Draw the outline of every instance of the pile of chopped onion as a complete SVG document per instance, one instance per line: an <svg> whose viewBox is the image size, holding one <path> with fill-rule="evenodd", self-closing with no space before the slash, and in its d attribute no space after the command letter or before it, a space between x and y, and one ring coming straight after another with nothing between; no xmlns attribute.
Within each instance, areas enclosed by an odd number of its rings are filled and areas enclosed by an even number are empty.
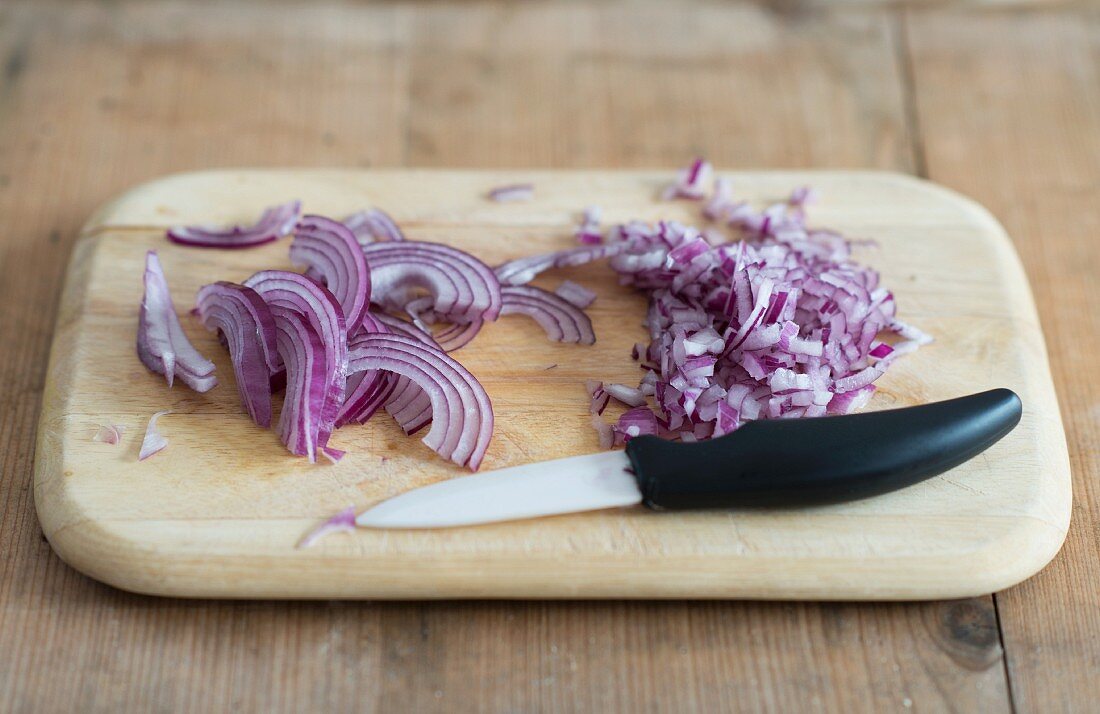
<svg viewBox="0 0 1100 714"><path fill-rule="evenodd" d="M895 300L874 271L853 261L850 242L836 233L807 227L803 208L815 198L808 188L796 189L788 201L759 210L735 198L731 182L714 176L711 165L699 158L664 193L665 198L701 201L703 216L713 224L704 230L671 222L622 224L603 231L599 207L587 207L574 234L579 245L551 253L520 258L492 268L471 254L449 246L407 239L395 221L376 207L339 220L301 214L298 201L270 208L252 228L171 228L172 241L207 247L245 247L293 233L289 258L305 272L260 271L239 285L218 281L200 289L195 312L229 350L243 407L259 426L271 426L273 395L285 391L277 431L291 453L337 462L345 453L327 444L335 428L368 421L383 407L408 435L428 428L423 442L444 458L476 471L493 434L493 409L483 386L450 354L473 341L486 324L503 315L520 314L535 320L553 341L592 344L596 338L586 310L597 297L589 288L566 280L553 292L527 284L542 272L607 259L622 283L647 293L649 344L636 344L632 355L644 372L638 385L588 383L592 420L605 449L643 434L692 441L723 435L754 419L808 417L849 412L865 404L891 362L931 339L897 319ZM147 367L202 391L214 385L213 367L185 340L155 253L149 252L137 350ZM525 184L494 189L489 196L499 201L532 199L535 187ZM165 447L152 418L141 458ZM612 400L629 408L612 425L600 418ZM344 528L346 517L324 524L323 532Z"/></svg>

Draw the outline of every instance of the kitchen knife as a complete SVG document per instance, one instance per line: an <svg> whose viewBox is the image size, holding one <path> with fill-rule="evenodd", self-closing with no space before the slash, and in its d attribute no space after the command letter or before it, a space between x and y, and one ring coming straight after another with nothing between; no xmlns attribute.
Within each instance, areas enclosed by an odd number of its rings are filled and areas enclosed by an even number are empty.
<svg viewBox="0 0 1100 714"><path fill-rule="evenodd" d="M432 528L462 526L642 504L658 510L767 506L774 507L804 506L854 500L901 489L944 472L981 453L1013 429L1020 419L1022 408L1019 397L1007 388L921 406L844 416L752 421L730 435L694 444L677 443L650 436L632 438L623 450L542 462L457 478L405 492L358 515L359 526L379 528Z"/></svg>

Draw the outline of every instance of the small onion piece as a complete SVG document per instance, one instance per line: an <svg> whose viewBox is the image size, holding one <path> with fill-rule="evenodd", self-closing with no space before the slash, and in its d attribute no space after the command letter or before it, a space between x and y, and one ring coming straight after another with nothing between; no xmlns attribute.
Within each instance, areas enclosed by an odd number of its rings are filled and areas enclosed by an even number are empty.
<svg viewBox="0 0 1100 714"><path fill-rule="evenodd" d="M173 242L196 247L210 247L227 249L246 248L268 243L290 233L301 215L301 201L293 201L267 208L254 225L223 227L197 226L175 227L168 229L167 236Z"/></svg>
<svg viewBox="0 0 1100 714"><path fill-rule="evenodd" d="M359 243L365 245L379 240L402 241L406 239L398 224L385 212L377 208L370 208L347 216L342 222L353 234Z"/></svg>
<svg viewBox="0 0 1100 714"><path fill-rule="evenodd" d="M582 309L589 307L596 300L596 294L587 288L572 281L566 279L554 292L567 301Z"/></svg>
<svg viewBox="0 0 1100 714"><path fill-rule="evenodd" d="M145 460L162 450L168 445L168 440L157 430L157 423L160 417L173 413L169 410L157 411L149 420L139 453L139 461Z"/></svg>
<svg viewBox="0 0 1100 714"><path fill-rule="evenodd" d="M281 363L278 355L274 319L268 306L262 297L251 288L223 281L207 285L200 289L196 299L196 308L200 318L207 329L220 331L228 347L242 404L255 423L266 428L270 426L272 417L271 396L271 376L281 369Z"/></svg>
<svg viewBox="0 0 1100 714"><path fill-rule="evenodd" d="M680 198L694 200L700 200L705 197L706 187L710 184L713 173L713 166L702 158L697 158L689 167L679 172L676 181L667 188L661 196L666 200Z"/></svg>
<svg viewBox="0 0 1100 714"><path fill-rule="evenodd" d="M96 433L92 441L113 445L117 445L121 440L122 433L126 427L119 425L110 424L108 425L99 425Z"/></svg>
<svg viewBox="0 0 1100 714"><path fill-rule="evenodd" d="M353 332L358 328L369 305L371 278L363 252L353 233L341 223L321 216L307 215L298 222L289 251L291 261L296 265L308 268L314 276L318 276L339 302L342 308L347 332Z"/></svg>
<svg viewBox="0 0 1100 714"><path fill-rule="evenodd" d="M558 295L533 286L510 286L502 288L504 304L501 314L522 314L533 318L544 330L551 340L568 343L593 344L596 340L590 319L580 308Z"/></svg>
<svg viewBox="0 0 1100 714"><path fill-rule="evenodd" d="M302 549L309 548L328 535L335 533L347 533L354 532L356 528L356 514L353 506L349 506L324 522L308 534L298 543L297 548Z"/></svg>
<svg viewBox="0 0 1100 714"><path fill-rule="evenodd" d="M277 329L281 329L282 341L277 340L278 352L287 370L287 392L284 404L284 417L287 410L285 404L293 403L298 412L291 417L292 422L280 417L280 432L292 453L308 455L315 462L316 449L327 445L343 404L347 370L347 333L340 304L329 290L302 275L287 271L270 270L257 273L245 281L244 285L256 291L269 307ZM303 337L298 324L285 324L290 316L301 317L316 340ZM297 374L291 375L291 365L286 362L289 353L296 361ZM321 404L315 406L313 402L316 387L322 390ZM323 383L319 387L315 383L318 379ZM292 383L296 390L292 396Z"/></svg>
<svg viewBox="0 0 1100 714"><path fill-rule="evenodd" d="M598 245L604 243L604 237L600 227L600 223L602 216L602 210L600 206L592 205L585 208L582 214L581 222L575 233L578 242L582 245Z"/></svg>
<svg viewBox="0 0 1100 714"><path fill-rule="evenodd" d="M585 245L552 253L519 258L502 264L494 270L501 284L515 286L528 284L539 274L552 268L574 267L615 255L627 247L625 243L610 243L601 245Z"/></svg>
<svg viewBox="0 0 1100 714"><path fill-rule="evenodd" d="M533 184L529 183L522 183L495 187L488 192L488 198L494 201L503 203L508 202L528 201L533 199L535 188Z"/></svg>
<svg viewBox="0 0 1100 714"><path fill-rule="evenodd" d="M501 303L500 284L492 270L481 261L468 253L445 245L415 241L375 243L362 247L371 273L371 301L393 311L403 310L415 296L414 289L427 289L433 297L432 309L435 313L456 321L469 322L476 319L495 320L499 315Z"/></svg>
<svg viewBox="0 0 1100 714"><path fill-rule="evenodd" d="M442 351L433 349L410 337L385 334L370 334L360 338L349 354L349 373L370 369L384 370L407 377L427 393L432 405L432 425L423 442L443 457L475 470L479 467L487 449L493 430L493 415L491 402L480 383L461 365Z"/></svg>
<svg viewBox="0 0 1100 714"><path fill-rule="evenodd" d="M144 278L144 296L140 307L136 346L139 359L150 370L165 376L170 388L176 376L196 392L206 392L216 385L215 366L195 349L184 333L176 312L156 251L150 250L146 255Z"/></svg>

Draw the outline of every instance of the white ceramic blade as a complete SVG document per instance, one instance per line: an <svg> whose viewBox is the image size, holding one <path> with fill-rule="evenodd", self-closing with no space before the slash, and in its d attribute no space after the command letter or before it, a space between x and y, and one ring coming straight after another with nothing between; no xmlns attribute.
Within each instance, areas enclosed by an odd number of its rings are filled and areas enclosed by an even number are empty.
<svg viewBox="0 0 1100 714"><path fill-rule="evenodd" d="M479 524L634 505L641 502L642 497L633 476L625 470L630 464L624 452L614 451L536 463L457 478L415 489L387 500L360 514L356 521L359 526L378 528L436 528Z"/></svg>

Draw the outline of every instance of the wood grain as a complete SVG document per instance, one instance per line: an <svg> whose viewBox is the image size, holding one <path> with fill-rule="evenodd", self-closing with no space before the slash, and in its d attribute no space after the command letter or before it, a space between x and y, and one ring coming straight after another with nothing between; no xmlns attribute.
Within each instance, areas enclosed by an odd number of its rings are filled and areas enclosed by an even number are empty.
<svg viewBox="0 0 1100 714"><path fill-rule="evenodd" d="M1022 711L1084 711L1094 708L1100 672L1100 611L1097 584L1100 580L1100 450L1100 382L1094 368L1092 340L1079 338L1100 331L1097 236L1100 229L1096 200L1100 179L1100 68L1097 64L1100 15L1051 14L1016 23L1009 18L943 17L933 13L915 13L908 22L913 55L915 90L930 175L985 201L1006 221L1027 267L1034 288L1053 361L1073 462L1075 502L1072 525L1064 552L1040 577L996 596L1015 704ZM967 92L955 91L965 81Z"/></svg>
<svg viewBox="0 0 1100 714"><path fill-rule="evenodd" d="M827 198L811 217L848 235L875 237L878 247L859 256L873 262L900 303L903 316L937 337L936 342L897 363L881 381L871 408L903 407L1001 386L1013 388L1027 406L1021 424L996 447L942 477L877 499L807 510L657 514L638 508L441 531L363 531L301 551L293 547L311 527L350 503L361 509L400 492L465 474L383 419L337 431L333 442L349 454L334 468L287 455L272 431L259 430L242 414L227 358L213 334L190 329L196 348L216 361L224 386L201 395L148 374L132 352L145 251L157 248L178 301L215 279L238 281L267 266L290 268L284 241L248 251L201 251L169 244L162 234L172 224L245 222L273 201L299 197L310 212L342 216L369 205L385 206L412 239L441 241L467 250L493 265L524 255L567 248L579 209L591 201L603 207L607 222L697 219L698 204L656 201L669 172L226 171L185 174L141 185L96 212L74 254L72 274L63 294L42 413L34 490L38 514L49 540L67 562L98 579L135 592L202 597L348 597L357 598L556 597L852 599L921 599L978 595L1011 586L1044 566L1062 544L1070 511L1068 458L1037 319L1020 265L1000 227L976 203L896 173L728 173L739 195L758 205L811 184ZM598 293L590 312L598 338L594 346L548 344L533 321L502 320L461 351L461 361L481 380L494 404L496 431L482 467L488 470L599 451L583 385L587 378L629 383L638 379L631 346L643 339L644 300L597 264L565 273ZM149 415L164 408L174 413L160 421L171 447L145 463L134 458ZM535 200L502 206L484 198L490 187L522 181L536 185ZM126 429L121 446L89 443L100 423L118 423ZM536 281L551 290L563 277L550 272Z"/></svg>
<svg viewBox="0 0 1100 714"><path fill-rule="evenodd" d="M61 278L81 221L98 205L127 187L169 172L225 166L447 165L454 166L675 166L699 151L732 168L863 166L920 171L925 140L905 78L912 59L895 9L805 8L798 4L607 2L595 7L557 1L515 6L486 2L295 3L69 2L9 0L0 4L0 332L22 338L0 342L0 647L0 697L13 711L292 711L315 710L531 711L896 711L1010 711L1011 705L1001 643L988 635L997 615L990 598L912 605L665 603L265 604L167 601L121 593L81 576L53 556L34 519L30 485L34 435ZM941 74L944 123L933 123L957 153L953 174L936 177L984 200L1026 245L1019 244L1048 332L1052 321L1080 319L1098 249L1090 235L1075 231L1036 232L1038 213L1019 218L1018 186L1057 198L1064 167L1037 159L976 169L990 158L984 106L959 118L950 103L976 84L961 71ZM1012 673L1029 681L1017 709L1044 712L1044 701L1069 697L1066 708L1087 711L1100 695L1095 654L1079 660L1100 634L1086 614L1096 573L1075 563L1088 554L1088 528L1074 531L1052 583L1025 595L1018 619L1033 618L1049 638L1006 640ZM942 43L921 57L942 67L969 46L990 47L1027 34L1056 56L1075 23L1093 21L1087 6L1064 11L981 12L931 8L922 22L964 46ZM1097 478L1087 412L1065 400L1080 389L1062 348L1050 354L1065 413L1078 494ZM989 76L977 85L1001 87L1003 124L1018 124L1044 110L1028 98L1045 83L1006 43L997 62L1029 83ZM541 25L523 21L534 11L545 21L560 11L589 26L586 52L555 52ZM511 67L537 42L545 49L519 71L489 73L475 84L493 89L438 102L449 72L466 84L478 65ZM504 48L492 42L431 52L451 31L517 24L525 29ZM1088 139L1092 125L1064 116L1053 133L1041 124L1025 138L1039 153ZM655 71L688 102L678 111L661 103L649 80ZM703 10L714 35L704 56L694 51L702 24L685 19ZM1089 331L1057 337L1085 356L1094 351ZM1096 106L1096 87L1080 82L1070 106ZM802 104L796 87L807 77L819 86L817 103ZM439 117L419 117L420 134L409 133L407 118L431 108ZM1078 277L1063 297L1058 270ZM698 72L721 63L697 92ZM1078 673L1072 687L1058 687L1065 671ZM752 18L753 33L738 32L744 17ZM494 117L493 131L479 132L479 123ZM563 76L551 92L537 84Z"/></svg>

